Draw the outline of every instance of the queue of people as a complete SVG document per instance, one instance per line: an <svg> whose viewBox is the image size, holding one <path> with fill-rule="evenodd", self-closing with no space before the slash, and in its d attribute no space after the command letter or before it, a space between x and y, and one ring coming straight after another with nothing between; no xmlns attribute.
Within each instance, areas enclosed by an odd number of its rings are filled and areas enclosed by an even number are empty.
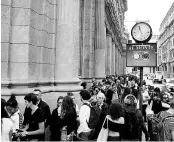
<svg viewBox="0 0 174 142"><path fill-rule="evenodd" d="M174 97L170 95L170 99L168 100L169 108L164 108L162 104L164 96L162 92L157 88L152 89L151 87L147 86L145 82L143 84L143 89L141 91L139 80L137 77L130 75L123 75L119 76L113 75L111 76L106 76L101 82L97 82L93 77L91 87L87 88L87 83L84 82L80 85L84 88L79 94L82 104L80 108L75 102L75 97L72 92L68 92L66 96L59 96L57 100L57 105L51 114L51 112L48 104L42 100L42 94L41 90L37 89L25 96L24 99L26 107L25 109L24 116L20 111L17 101L13 94L7 102L3 99L1 99L1 141L14 141L18 140L35 141L91 141L142 141L142 131L145 135L145 140L147 141L151 140L151 134L147 127L147 110L151 104L151 111L155 114L159 114L162 119L170 117L164 121L165 136L165 140L170 141L174 140ZM142 93L143 103L142 110L139 109L139 102L141 95L140 90Z"/></svg>

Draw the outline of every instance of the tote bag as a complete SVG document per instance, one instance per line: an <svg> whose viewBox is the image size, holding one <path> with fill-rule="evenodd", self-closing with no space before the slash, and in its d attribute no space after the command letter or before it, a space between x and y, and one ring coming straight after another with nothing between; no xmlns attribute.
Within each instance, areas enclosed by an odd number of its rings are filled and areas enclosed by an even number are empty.
<svg viewBox="0 0 174 142"><path fill-rule="evenodd" d="M152 111L153 100L151 100L150 105L147 106L146 110L146 114L149 115L154 114L153 109Z"/></svg>
<svg viewBox="0 0 174 142"><path fill-rule="evenodd" d="M108 120L106 117L104 121L101 129L97 139L97 142L107 142L109 129L108 128ZM106 120L107 122L107 127L106 130L103 126L105 123Z"/></svg>

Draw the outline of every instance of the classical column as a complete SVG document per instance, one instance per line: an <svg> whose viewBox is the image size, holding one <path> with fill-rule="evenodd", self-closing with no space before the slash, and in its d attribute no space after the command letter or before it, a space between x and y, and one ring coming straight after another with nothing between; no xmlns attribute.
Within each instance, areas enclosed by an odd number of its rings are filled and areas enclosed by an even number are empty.
<svg viewBox="0 0 174 142"><path fill-rule="evenodd" d="M112 42L112 75L115 74L115 42Z"/></svg>
<svg viewBox="0 0 174 142"><path fill-rule="evenodd" d="M71 90L74 91L78 91L82 88L79 85L80 79L79 81L78 74L79 54L79 12L80 0L58 0L57 7L57 23L56 52L56 57L55 78L56 82L55 80L57 86L54 88L58 91L67 91Z"/></svg>
<svg viewBox="0 0 174 142"><path fill-rule="evenodd" d="M121 51L119 51L119 74L121 74Z"/></svg>
<svg viewBox="0 0 174 142"><path fill-rule="evenodd" d="M112 53L111 55L112 43L112 37L110 33L107 33L107 58L106 56L107 60L107 75L111 75L111 59Z"/></svg>
<svg viewBox="0 0 174 142"><path fill-rule="evenodd" d="M117 75L118 73L118 48L116 44L115 46L115 71Z"/></svg>
<svg viewBox="0 0 174 142"><path fill-rule="evenodd" d="M120 74L120 50L118 48L118 59L117 57L118 61L117 60L118 63L118 74Z"/></svg>
<svg viewBox="0 0 174 142"><path fill-rule="evenodd" d="M106 73L106 64L105 66L106 60L106 35L105 18L105 1L103 0L97 0L96 3L96 41L95 52L94 50L95 54L95 66L94 64L95 72L95 78L98 79L103 79L101 78L105 77Z"/></svg>

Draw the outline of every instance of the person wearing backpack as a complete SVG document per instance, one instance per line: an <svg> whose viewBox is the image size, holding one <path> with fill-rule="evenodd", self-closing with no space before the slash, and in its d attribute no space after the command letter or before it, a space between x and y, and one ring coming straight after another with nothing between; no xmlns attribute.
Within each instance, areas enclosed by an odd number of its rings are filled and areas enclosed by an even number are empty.
<svg viewBox="0 0 174 142"><path fill-rule="evenodd" d="M141 138L141 131L142 129L145 134L146 141L147 140L149 139L149 137L146 127L144 123L143 116L140 110L138 110L136 106L137 106L137 101L134 95L130 94L126 96L124 100L123 111L124 119L125 117L124 132L123 139L127 141L139 141Z"/></svg>
<svg viewBox="0 0 174 142"><path fill-rule="evenodd" d="M159 140L162 141L174 141L174 99L172 100L171 100L170 104L170 108L168 110L160 112L159 114L160 120L158 124L158 131L160 132L159 135Z"/></svg>
<svg viewBox="0 0 174 142"><path fill-rule="evenodd" d="M92 140L96 125L97 126L99 122L99 117L96 111L95 112L95 107L92 106L89 102L89 101L91 97L90 93L86 90L82 90L80 93L81 100L83 103L83 104L80 109L79 114L80 125L77 131L78 138L79 136L80 138L80 139L85 141L90 140Z"/></svg>

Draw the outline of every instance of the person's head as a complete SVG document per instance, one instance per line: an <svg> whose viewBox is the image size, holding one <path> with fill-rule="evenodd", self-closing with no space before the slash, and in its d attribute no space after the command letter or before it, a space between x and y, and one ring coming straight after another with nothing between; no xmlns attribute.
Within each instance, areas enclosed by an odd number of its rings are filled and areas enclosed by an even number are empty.
<svg viewBox="0 0 174 142"><path fill-rule="evenodd" d="M135 80L133 80L135 79L131 80L131 87L135 87Z"/></svg>
<svg viewBox="0 0 174 142"><path fill-rule="evenodd" d="M37 96L38 100L41 100L42 98L42 93L40 89L35 89L33 93L34 94Z"/></svg>
<svg viewBox="0 0 174 142"><path fill-rule="evenodd" d="M120 83L120 80L118 78L116 81L116 82L117 87Z"/></svg>
<svg viewBox="0 0 174 142"><path fill-rule="evenodd" d="M92 78L92 83L96 82L95 78Z"/></svg>
<svg viewBox="0 0 174 142"><path fill-rule="evenodd" d="M6 105L6 109L10 115L13 115L18 109L18 103L16 99L15 95L12 94L8 101L7 101Z"/></svg>
<svg viewBox="0 0 174 142"><path fill-rule="evenodd" d="M70 96L73 101L74 105L75 103L75 97L73 93L72 92L68 92L67 95Z"/></svg>
<svg viewBox="0 0 174 142"><path fill-rule="evenodd" d="M73 101L70 96L65 96L63 99L62 106L64 111L67 112L72 108L74 107L74 105Z"/></svg>
<svg viewBox="0 0 174 142"><path fill-rule="evenodd" d="M99 104L103 103L105 99L105 95L101 92L100 91L97 95L97 103Z"/></svg>
<svg viewBox="0 0 174 142"><path fill-rule="evenodd" d="M8 118L8 114L5 108L6 106L6 100L1 98L1 119L4 118Z"/></svg>
<svg viewBox="0 0 174 142"><path fill-rule="evenodd" d="M121 104L117 103L111 103L109 111L110 117L111 115L112 120L117 120L121 117L122 113L122 108Z"/></svg>
<svg viewBox="0 0 174 142"><path fill-rule="evenodd" d="M86 100L84 101L88 101L91 97L90 93L86 90L82 90L80 93L81 99L82 101Z"/></svg>
<svg viewBox="0 0 174 142"><path fill-rule="evenodd" d="M57 100L57 107L61 106L63 101L63 96L59 96Z"/></svg>
<svg viewBox="0 0 174 142"><path fill-rule="evenodd" d="M95 95L97 95L100 90L98 87L95 87L93 93Z"/></svg>
<svg viewBox="0 0 174 142"><path fill-rule="evenodd" d="M37 95L34 94L34 93L31 93L27 94L24 98L26 107L28 108L32 108L32 106L36 106L38 101Z"/></svg>
<svg viewBox="0 0 174 142"><path fill-rule="evenodd" d="M86 85L87 86L86 82L82 82L81 85L83 88L84 89L86 89Z"/></svg>
<svg viewBox="0 0 174 142"><path fill-rule="evenodd" d="M137 105L137 100L134 95L130 94L128 95L124 98L124 102L125 106L131 106L136 107Z"/></svg>
<svg viewBox="0 0 174 142"><path fill-rule="evenodd" d="M105 86L106 84L106 88L109 88L111 84L111 82L110 81L106 81Z"/></svg>
<svg viewBox="0 0 174 142"><path fill-rule="evenodd" d="M157 93L160 93L160 89L161 88L157 87L153 90Z"/></svg>

